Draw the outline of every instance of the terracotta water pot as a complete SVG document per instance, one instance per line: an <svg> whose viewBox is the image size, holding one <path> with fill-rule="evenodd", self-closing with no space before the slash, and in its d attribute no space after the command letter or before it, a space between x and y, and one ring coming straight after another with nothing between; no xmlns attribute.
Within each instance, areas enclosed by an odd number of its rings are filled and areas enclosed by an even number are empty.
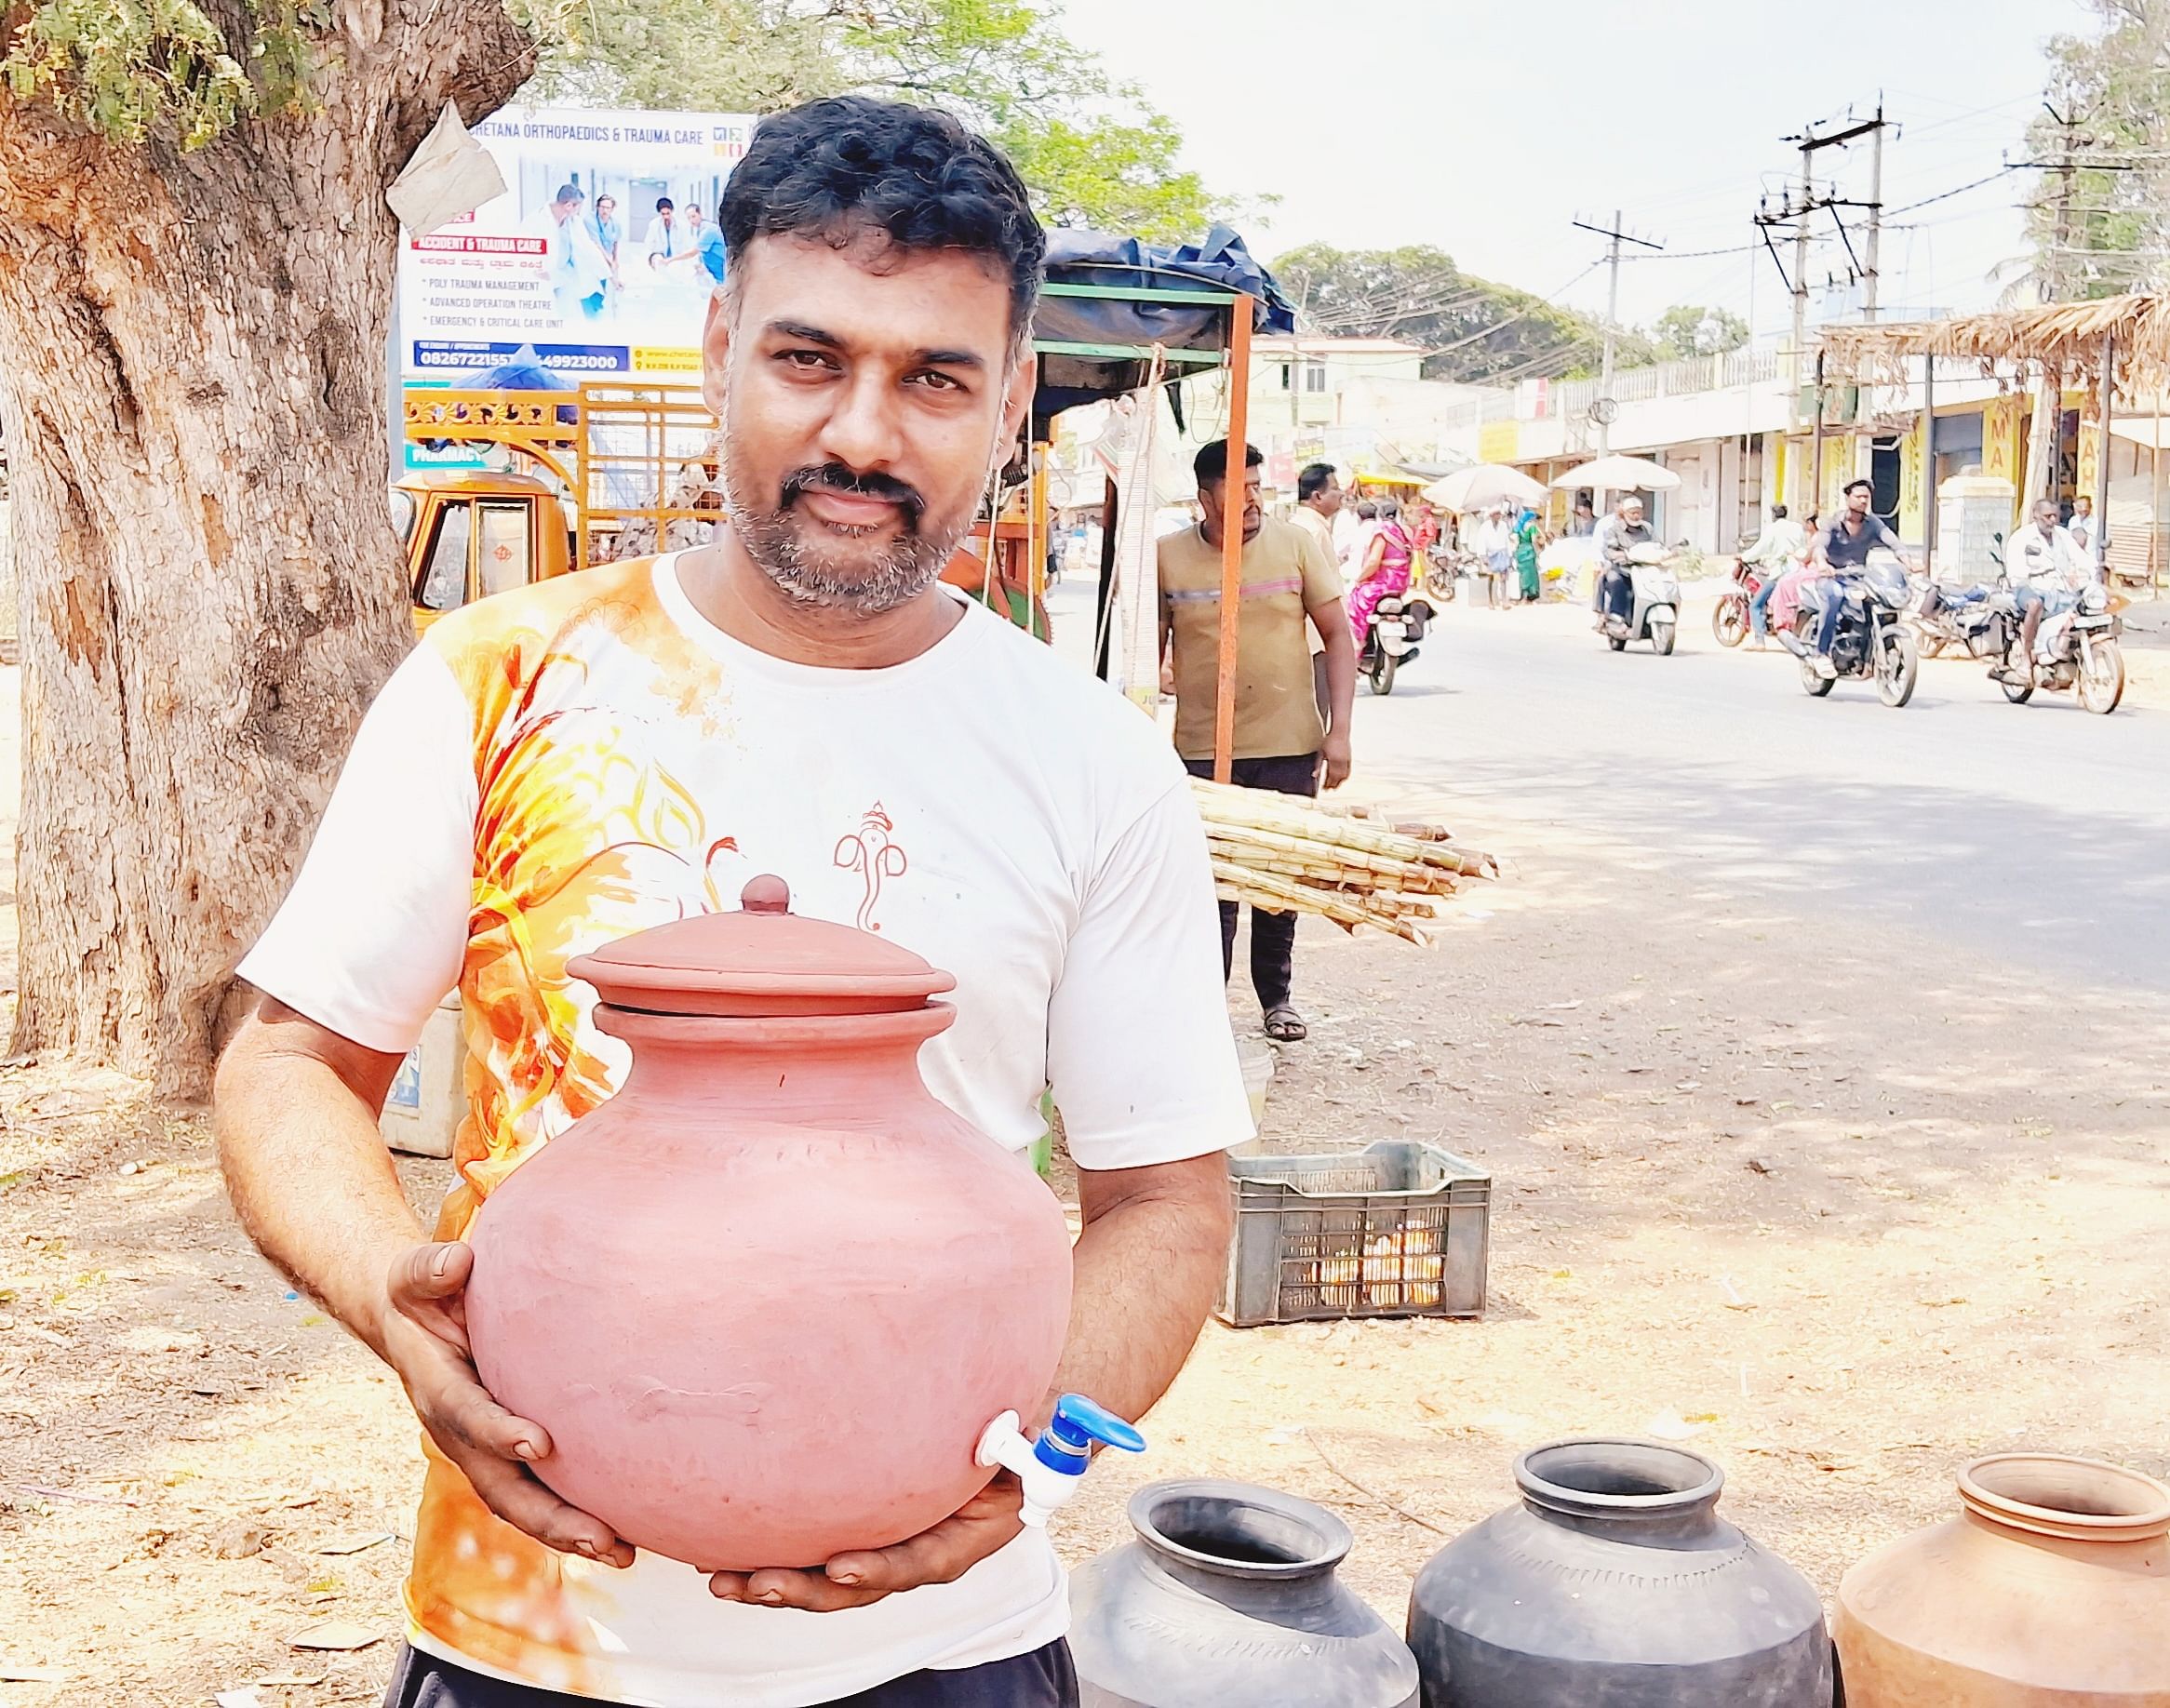
<svg viewBox="0 0 2170 1708"><path fill-rule="evenodd" d="M934 1099L917 1071L918 1047L952 1023L953 1009L931 999L955 981L898 945L844 926L792 915L781 879L750 883L739 912L692 917L633 936L569 966L600 993L596 1023L631 1044L634 1063L620 1093L527 1160L490 1194L475 1221L467 1319L480 1378L505 1408L547 1428L555 1448L538 1471L555 1490L640 1547L712 1570L807 1566L915 1535L959 1509L991 1476L973 1456L983 1428L1006 1408L1035 1416L1046 1397L1066 1334L1071 1284L1069 1236L1058 1202L1028 1168Z"/></svg>
<svg viewBox="0 0 2170 1708"><path fill-rule="evenodd" d="M2170 1708L2170 1487L2137 1473L2098 1461L2047 1454L2012 1453L1976 1460L1959 1477L1962 1515L1890 1543L1848 1570L1839 1588L1834 1629L1849 1708Z"/></svg>

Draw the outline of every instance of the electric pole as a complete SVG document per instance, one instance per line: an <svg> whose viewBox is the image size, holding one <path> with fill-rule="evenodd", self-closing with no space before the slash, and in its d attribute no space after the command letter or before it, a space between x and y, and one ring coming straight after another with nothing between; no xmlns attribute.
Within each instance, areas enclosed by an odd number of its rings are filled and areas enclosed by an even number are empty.
<svg viewBox="0 0 2170 1708"><path fill-rule="evenodd" d="M2077 113L2062 113L2045 101L2043 107L2061 132L2061 142L2055 159L2008 162L2014 169L2047 171L2056 175L2052 239L2038 273L2038 299L2045 304L2059 300L2072 285L2067 268L2072 250L2072 211L2082 152L2096 146L2096 137L2078 134L2087 116ZM2122 172L2137 169L2130 164L2089 160L2086 165L2089 171Z"/></svg>
<svg viewBox="0 0 2170 1708"><path fill-rule="evenodd" d="M1871 179L1865 252L1864 281L1864 320L1871 324L1877 320L1879 308L1880 263L1882 204L1882 188L1885 123L1882 97L1880 93L1873 132Z"/></svg>
<svg viewBox="0 0 2170 1708"><path fill-rule="evenodd" d="M2087 116L2072 111L2061 113L2045 101L2043 106L2061 133L2061 143L2055 159L2010 163L2016 167L2055 173L2053 234L2037 274L2037 299L2045 305L2059 300L2084 281L2075 281L2068 268L2072 251L2072 211L2082 152L2096 145L2095 136L2079 134ZM2060 435L2062 376L2044 370L2039 378L2029 433L2029 451L2021 497L2024 505L2042 494L2056 497L2057 463L2054 440ZM2110 172L2133 170L2130 165L2089 161L2088 170Z"/></svg>
<svg viewBox="0 0 2170 1708"><path fill-rule="evenodd" d="M1622 242L1631 242L1654 251L1662 251L1664 245L1631 235L1623 230L1624 210L1616 210L1610 227L1593 226L1578 220L1572 222L1575 228L1608 237L1610 244L1608 258L1610 273L1608 307L1603 336L1600 408L1593 413L1599 428L1599 455L1608 455L1610 450L1610 430L1616 407L1614 397Z"/></svg>
<svg viewBox="0 0 2170 1708"><path fill-rule="evenodd" d="M1888 127L1881 95L1875 117L1827 132L1811 123L1799 135L1784 139L1798 145L1802 159L1798 194L1790 189L1774 212L1766 198L1754 220L1793 300L1792 351L1796 366L1794 421L1796 431L1808 424L1802 396L1809 390L1801 374L1806 354L1809 288L1810 220L1819 212L1829 211L1852 262L1854 278L1865 281L1865 318L1874 320L1877 316L1882 212L1882 139ZM1819 193L1815 188L1815 161L1818 153L1866 138L1875 140L1871 197L1867 203L1842 198L1834 191ZM1861 208L1869 213L1867 259L1855 256L1842 209ZM1773 239L1775 230L1790 226L1795 259L1790 278ZM1814 421L1821 433L1823 393L1820 381L1813 391ZM1816 508L1821 494L1810 492L1807 507Z"/></svg>

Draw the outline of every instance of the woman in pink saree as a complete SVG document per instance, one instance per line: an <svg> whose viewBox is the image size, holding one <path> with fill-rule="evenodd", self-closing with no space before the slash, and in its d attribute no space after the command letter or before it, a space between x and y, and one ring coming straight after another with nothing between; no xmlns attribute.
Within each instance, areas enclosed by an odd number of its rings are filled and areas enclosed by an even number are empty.
<svg viewBox="0 0 2170 1708"><path fill-rule="evenodd" d="M1770 605L1771 632L1775 634L1784 634L1792 631L1806 587L1824 573L1814 562L1814 545L1819 530L1819 515L1812 511L1805 520L1804 529L1809 550L1807 557L1781 576L1774 591Z"/></svg>
<svg viewBox="0 0 2170 1708"><path fill-rule="evenodd" d="M1358 650L1361 654L1372 615L1382 599L1405 594L1411 583L1413 548L1412 539L1400 518L1399 504L1390 500L1380 502L1378 530L1373 537L1363 565L1348 597L1348 611Z"/></svg>

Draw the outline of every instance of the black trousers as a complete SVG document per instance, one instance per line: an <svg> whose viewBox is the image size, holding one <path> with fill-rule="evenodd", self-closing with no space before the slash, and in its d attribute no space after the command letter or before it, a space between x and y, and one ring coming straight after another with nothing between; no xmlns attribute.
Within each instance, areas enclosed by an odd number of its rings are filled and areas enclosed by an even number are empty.
<svg viewBox="0 0 2170 1708"><path fill-rule="evenodd" d="M1298 915L1254 907L1251 911L1251 970L1253 988L1265 1011L1289 1005L1293 985L1293 960ZM1318 794L1319 754L1239 758L1233 761L1231 781L1239 786L1308 797ZM1225 901L1220 903L1225 978L1231 976L1239 904ZM1185 761L1192 775L1210 779L1213 768L1212 759Z"/></svg>
<svg viewBox="0 0 2170 1708"><path fill-rule="evenodd" d="M1077 1708L1078 1686L1066 1644L1059 1641L1032 1653L974 1668L917 1673L819 1708ZM383 1708L608 1708L596 1700L502 1682L409 1648L403 1648Z"/></svg>

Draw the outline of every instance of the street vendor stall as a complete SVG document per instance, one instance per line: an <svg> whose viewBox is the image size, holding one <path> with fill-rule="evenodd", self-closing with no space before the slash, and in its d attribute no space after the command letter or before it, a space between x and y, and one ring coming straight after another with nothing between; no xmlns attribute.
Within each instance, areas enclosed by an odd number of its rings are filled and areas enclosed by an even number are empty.
<svg viewBox="0 0 2170 1708"><path fill-rule="evenodd" d="M1910 388L1919 360L1925 418L1935 420L1936 367L1939 359L1957 358L1973 363L1984 374L2043 379L2030 441L2040 449L2043 441L2042 419L2067 387L2085 390L2094 395L2094 479L2079 483L2100 517L2110 512L2110 447L2117 405L2158 418L2170 373L2170 296L2149 293L1963 316L1933 322L1889 322L1829 327L1823 332L1816 370L1818 390L1842 380ZM1927 554L1932 564L1936 543L1936 467L1933 434L1921 434ZM2161 504L2150 503L2145 571L2151 581L2162 573L2153 546ZM2043 487L2038 474L2016 484L2021 507ZM2104 529L2097 528L2092 542L2098 567L2104 563Z"/></svg>
<svg viewBox="0 0 2170 1708"><path fill-rule="evenodd" d="M1053 415L1082 404L1135 395L1149 412L1168 380L1220 367L1227 376L1231 483L1240 486L1247 425L1251 340L1254 332L1293 330L1293 309L1232 231L1217 226L1204 244L1168 251L1085 231L1053 234L1033 340L1041 363L1034 436L1044 440ZM1122 481L1110 482L1103 520L1103 554L1095 667L1108 675L1111 620L1123 546L1137 559L1151 548L1140 502L1150 505L1149 493L1133 489L1126 519ZM1214 777L1227 781L1233 763L1234 687L1240 617L1241 538L1232 533L1224 544ZM1132 562L1129 573L1142 578L1142 564Z"/></svg>

